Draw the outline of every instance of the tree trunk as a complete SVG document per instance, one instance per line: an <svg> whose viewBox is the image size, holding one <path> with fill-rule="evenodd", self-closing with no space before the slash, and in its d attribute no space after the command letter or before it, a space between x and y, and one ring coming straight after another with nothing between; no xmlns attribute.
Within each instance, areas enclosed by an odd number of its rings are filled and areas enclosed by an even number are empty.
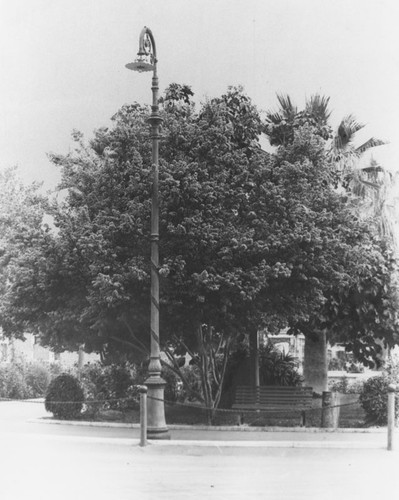
<svg viewBox="0 0 399 500"><path fill-rule="evenodd" d="M381 352L377 355L378 363L375 363L375 368L379 368L381 369L389 357L390 351L389 347L386 347L382 339L376 338L375 341L381 348Z"/></svg>
<svg viewBox="0 0 399 500"><path fill-rule="evenodd" d="M79 347L78 354L78 368L79 378L80 376L80 375L84 365L84 359L85 355L84 350L84 345L80 345Z"/></svg>
<svg viewBox="0 0 399 500"><path fill-rule="evenodd" d="M316 340L307 337L305 338L304 361L304 377L305 385L312 387L314 392L320 394L327 390L328 380L327 348L326 334L319 331Z"/></svg>

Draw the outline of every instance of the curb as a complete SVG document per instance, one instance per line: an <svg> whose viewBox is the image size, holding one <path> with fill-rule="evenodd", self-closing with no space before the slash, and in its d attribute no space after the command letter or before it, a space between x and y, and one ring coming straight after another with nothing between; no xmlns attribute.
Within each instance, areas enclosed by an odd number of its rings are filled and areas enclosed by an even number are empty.
<svg viewBox="0 0 399 500"><path fill-rule="evenodd" d="M378 433L387 433L387 427L359 428L338 428L300 427L251 427L243 425L241 426L217 426L195 425L171 424L167 426L171 430L213 431L253 432L257 432L272 433L277 432L312 433L316 434L321 433L353 433L357 434ZM140 423L126 423L116 422L94 421L66 420L59 420L48 417L29 419L28 423L35 423L60 425L98 427L119 428L127 428L140 429Z"/></svg>
<svg viewBox="0 0 399 500"><path fill-rule="evenodd" d="M98 437L82 436L30 434L23 434L18 436L18 439L26 440L28 439L40 443L47 439L52 441L84 444L93 445L107 445L123 447L143 453L148 452L175 452L180 454L196 452L202 454L216 454L231 453L247 451L282 449L304 449L367 450L371 451L378 450L386 450L386 446L380 442L336 441L318 441L314 440L308 441L283 440L275 441L271 440L267 441L232 441L210 440L147 440L146 446L140 446L140 440L135 438Z"/></svg>

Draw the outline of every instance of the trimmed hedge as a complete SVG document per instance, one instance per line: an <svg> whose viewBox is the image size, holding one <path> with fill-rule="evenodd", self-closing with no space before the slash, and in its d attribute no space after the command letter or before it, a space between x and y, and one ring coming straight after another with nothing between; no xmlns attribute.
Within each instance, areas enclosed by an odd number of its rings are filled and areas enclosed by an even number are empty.
<svg viewBox="0 0 399 500"><path fill-rule="evenodd" d="M63 373L55 378L50 384L48 388L45 400L45 409L59 419L69 419L78 417L82 410L84 399L84 395L83 390L78 379L70 374Z"/></svg>

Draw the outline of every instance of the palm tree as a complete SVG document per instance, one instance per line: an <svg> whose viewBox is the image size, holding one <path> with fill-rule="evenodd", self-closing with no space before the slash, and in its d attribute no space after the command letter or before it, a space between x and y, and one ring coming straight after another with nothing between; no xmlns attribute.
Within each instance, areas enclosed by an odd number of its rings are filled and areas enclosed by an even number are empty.
<svg viewBox="0 0 399 500"><path fill-rule="evenodd" d="M306 122L311 123L317 127L317 133L327 140L331 134L331 129L329 126L328 121L331 113L328 108L329 102L329 98L318 94L311 96L306 102L304 110L299 111L297 107L288 95L277 94L277 98L279 105L278 111L267 111L264 132L268 136L271 146L287 146L294 139L294 129Z"/></svg>
<svg viewBox="0 0 399 500"><path fill-rule="evenodd" d="M266 115L265 133L269 136L270 145L286 147L294 138L294 129L307 123L314 126L318 134L326 140L332 139L332 132L328 122L330 117L329 104L329 98L317 94L307 99L304 111L298 111L298 109L289 96L277 95L279 106L279 111L268 111ZM304 374L305 384L311 386L315 392L321 392L327 389L327 344L325 332L320 331L305 336L304 365Z"/></svg>
<svg viewBox="0 0 399 500"><path fill-rule="evenodd" d="M394 180L391 174L381 166L372 158L366 163L362 161L366 152L373 148L387 143L373 137L359 146L355 145L356 134L365 127L351 115L344 117L340 123L335 134L332 134L328 122L331 113L328 108L330 98L316 94L306 101L304 111L299 111L289 96L277 95L280 108L277 112L267 111L265 132L269 137L271 145L286 146L294 136L294 127L302 124L301 117L317 127L319 135L329 140L326 146L327 157L337 175L339 187L344 191L346 196L350 194L349 201L355 205L358 214L360 204L364 218L368 217L375 221L380 236L394 241L397 234L394 227L398 220L397 214L393 218L393 212L398 205L394 203ZM304 378L306 384L312 386L317 393L327 389L327 349L326 334L322 331L313 336L307 335L305 340Z"/></svg>

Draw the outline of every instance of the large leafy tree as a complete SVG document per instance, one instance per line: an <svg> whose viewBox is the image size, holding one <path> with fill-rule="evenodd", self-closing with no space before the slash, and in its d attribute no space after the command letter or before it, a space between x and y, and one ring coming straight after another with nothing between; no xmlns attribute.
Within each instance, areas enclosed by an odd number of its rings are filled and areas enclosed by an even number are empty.
<svg viewBox="0 0 399 500"><path fill-rule="evenodd" d="M33 251L21 253L10 262L9 269L13 279L7 291L7 305L2 322L9 335L21 334L28 328L36 332L44 344L60 350L73 348L84 342L88 350L99 350L105 354L127 351L137 358L148 352L149 296L149 232L151 176L150 153L151 142L146 121L149 109L136 104L124 107L113 117L113 129L98 129L89 144L75 131L76 149L65 156L52 154L52 161L62 169L61 191L65 196L64 202L53 204L54 230L45 232ZM190 92L187 87L173 85L164 97L164 119L160 189L162 197L161 211L162 299L161 303L162 335L165 349L178 369L174 355L177 347L191 352L204 369L203 397L213 404L219 400L224 369L230 347L238 332L245 332L250 318L244 307L243 297L260 287L256 262L241 263L241 248L247 237L246 214L236 209L246 197L247 187L240 182L247 177L248 164L256 149L253 143L259 133L260 119L249 99L238 90L232 90L220 98L205 104L199 113L195 113L189 101Z"/></svg>
<svg viewBox="0 0 399 500"><path fill-rule="evenodd" d="M163 103L163 123L160 166L161 342L174 370L178 371L183 358L187 352L202 373L202 391L196 395L211 407L218 404L228 356L238 336L266 326L275 331L288 324L299 327L322 313L331 290L343 283L352 284L359 266L368 264L368 254L353 254L352 247L369 239L366 223L353 217L343 199L332 187L331 170L325 155L326 125L302 117L289 140L274 156L264 153L257 142L263 126L257 110L241 89L231 88L222 97L205 102L197 113L191 102L187 86L174 86L167 91ZM52 155L52 160L62 171L61 190L66 199L52 206L54 229L43 232L32 251L22 253L10 261L10 283L2 322L8 334L18 334L28 328L37 332L43 343L58 349L70 348L85 342L87 349L139 358L148 353L149 333L150 243L151 139L146 121L148 109L137 104L122 107L113 118L113 127L97 130L89 143L75 131L76 148L67 155Z"/></svg>

